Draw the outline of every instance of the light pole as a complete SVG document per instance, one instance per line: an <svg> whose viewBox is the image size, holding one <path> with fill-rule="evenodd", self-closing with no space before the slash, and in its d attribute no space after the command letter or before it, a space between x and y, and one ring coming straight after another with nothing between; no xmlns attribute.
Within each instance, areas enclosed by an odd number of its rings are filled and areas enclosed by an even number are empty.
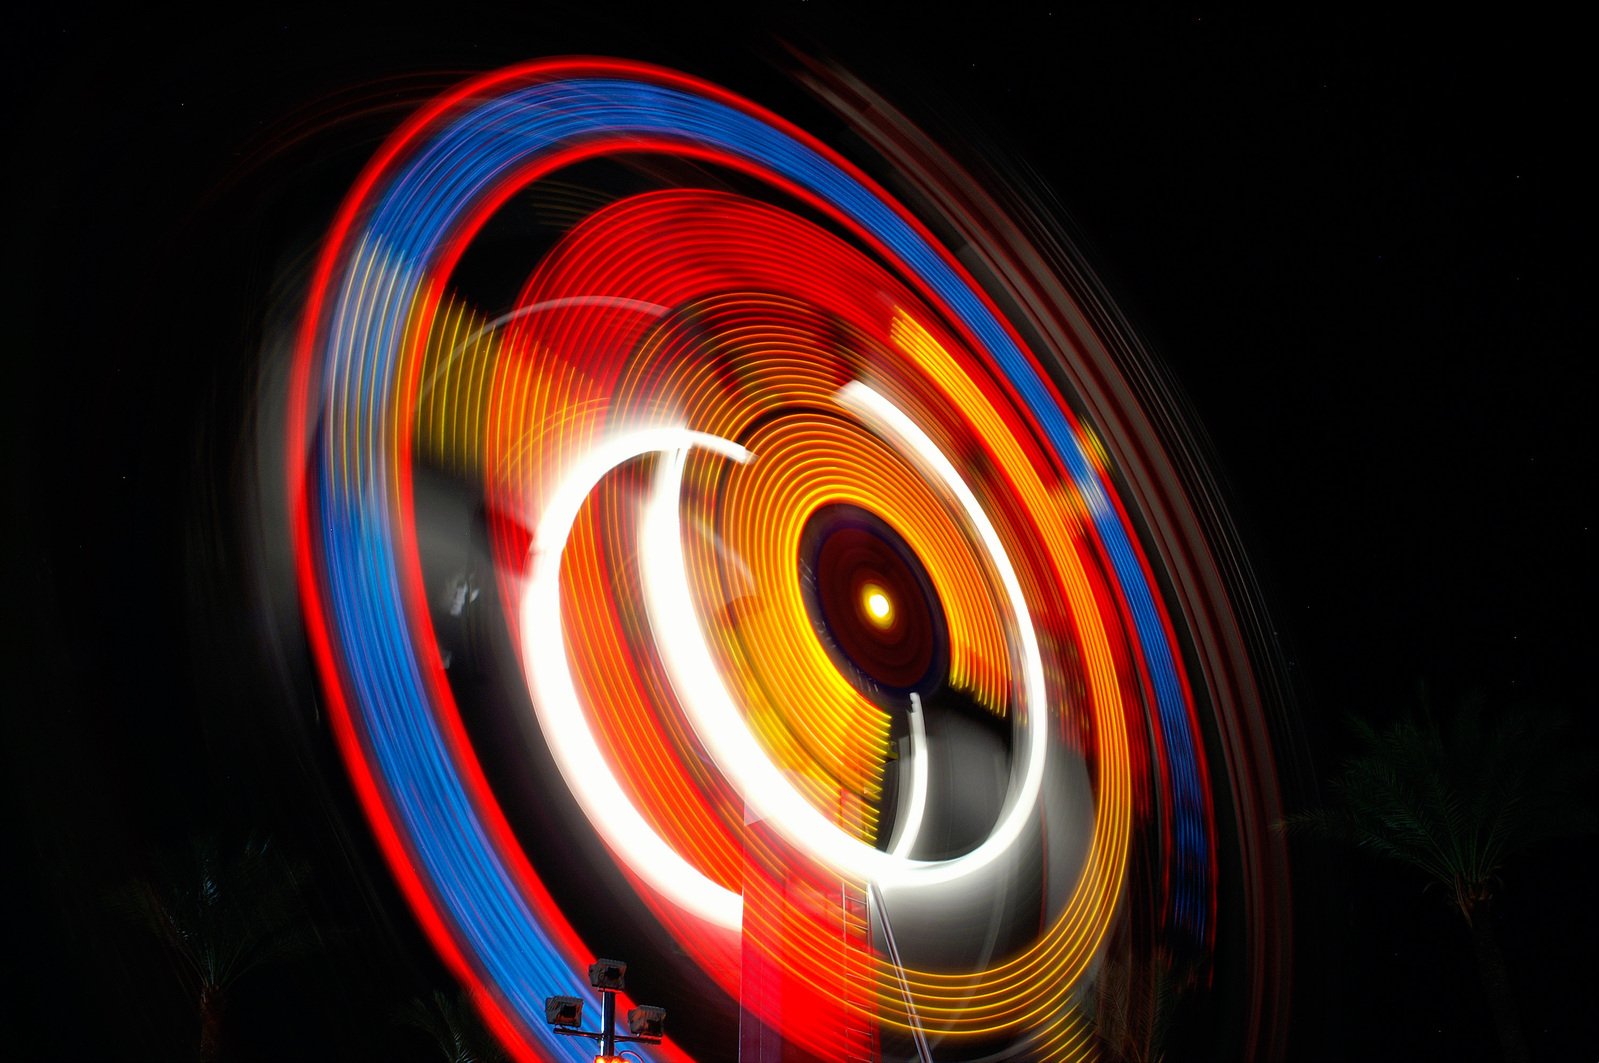
<svg viewBox="0 0 1599 1063"><path fill-rule="evenodd" d="M602 1003L601 1031L597 1033L581 1029L583 1002L579 997L556 996L546 997L546 1020L557 1034L592 1038L600 1043L600 1053L594 1063L623 1063L615 1050L619 1043L659 1044L664 1036L665 1009L643 1005L630 1009L628 1016L629 1035L618 1035L615 1030L616 1016L616 993L623 989L627 966L625 962L598 958L589 968L590 985L601 993Z"/></svg>

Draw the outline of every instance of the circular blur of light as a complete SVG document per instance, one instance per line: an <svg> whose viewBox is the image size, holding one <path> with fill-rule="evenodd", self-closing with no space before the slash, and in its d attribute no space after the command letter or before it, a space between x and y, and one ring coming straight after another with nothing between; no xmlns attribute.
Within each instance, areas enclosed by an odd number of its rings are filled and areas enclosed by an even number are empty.
<svg viewBox="0 0 1599 1063"><path fill-rule="evenodd" d="M619 60L545 60L482 76L433 103L386 144L340 212L316 271L289 382L288 477L301 603L341 752L397 879L436 947L518 1058L577 1058L544 1020L544 993L589 961L607 897L629 897L629 929L719 993L727 1011L811 1055L941 1058L1093 1058L1120 998L1166 976L1244 1007L1237 1057L1272 1055L1275 994L1286 955L1273 767L1252 673L1200 520L1118 360L1124 339L1099 300L1086 304L981 189L857 86L818 72L819 89L905 180L908 207L841 155L756 105L689 76ZM494 690L578 817L568 830L484 770L493 700L438 637L461 613L436 601L436 520L417 484L450 478L496 577L486 643L521 648L523 689ZM519 295L473 290L488 248L514 229L529 256ZM670 1042L644 1058L684 1059Z"/></svg>

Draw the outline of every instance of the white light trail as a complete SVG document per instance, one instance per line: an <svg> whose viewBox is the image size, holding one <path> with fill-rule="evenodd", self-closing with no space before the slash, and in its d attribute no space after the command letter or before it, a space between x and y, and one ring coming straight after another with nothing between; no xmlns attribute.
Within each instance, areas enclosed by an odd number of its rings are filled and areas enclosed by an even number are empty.
<svg viewBox="0 0 1599 1063"><path fill-rule="evenodd" d="M1042 661L1020 584L994 527L952 464L908 417L866 385L854 381L838 392L839 402L899 445L925 472L943 482L960 505L989 555L1009 601L1022 647L1026 729L1024 774L1019 787L1014 781L997 829L973 851L945 861L915 861L898 852L883 852L844 833L790 784L750 730L726 685L702 633L690 585L680 528L679 505L685 455L681 451L659 468L655 490L646 512L640 557L646 605L662 659L679 700L701 744L751 810L802 851L847 874L886 887L926 887L955 881L990 865L1018 839L1038 799L1045 764L1047 716Z"/></svg>
<svg viewBox="0 0 1599 1063"><path fill-rule="evenodd" d="M562 480L539 520L533 552L532 576L520 602L522 656L538 721L560 772L588 820L607 845L637 875L680 907L718 926L737 931L742 925L742 897L709 880L656 834L625 793L596 741L566 658L559 580L561 558L573 524L586 498L605 475L627 461L656 451L680 454L695 444L741 463L750 457L744 448L723 438L679 428L646 429L613 438L584 455Z"/></svg>

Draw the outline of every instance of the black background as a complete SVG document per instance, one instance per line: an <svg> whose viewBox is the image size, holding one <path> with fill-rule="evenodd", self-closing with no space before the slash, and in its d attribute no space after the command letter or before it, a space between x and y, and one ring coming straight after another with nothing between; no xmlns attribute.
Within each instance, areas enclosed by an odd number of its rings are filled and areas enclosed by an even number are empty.
<svg viewBox="0 0 1599 1063"><path fill-rule="evenodd" d="M700 5L517 5L307 16L229 10L200 18L77 9L18 22L3 45L11 84L5 350L11 686L3 710L10 909L4 1039L21 1057L157 1057L187 1052L193 1021L170 960L105 910L105 893L199 830L268 829L314 857L330 959L240 985L234 1021L246 1057L426 1057L426 1043L388 1021L386 1010L445 982L361 832L307 687L293 687L304 648L270 643L247 561L254 531L234 499L247 474L257 354L293 295L274 289L306 256L359 166L416 103L469 73L544 54L622 54L696 72L790 115L814 113L776 67L785 41L843 63L957 151L995 152L1033 174L1190 401L1267 598L1314 762L1326 770L1347 747L1342 714L1392 715L1424 680L1440 703L1471 690L1567 705L1594 739L1591 405L1589 97L1577 32L1527 9L1434 21L1302 6L1270 18L1207 6L1115 15L1040 4L972 5L946 13L812 1L751 10ZM1299 918L1292 1054L1300 1058L1493 1058L1493 1041L1458 918L1404 874L1310 847L1295 850ZM1506 870L1501 914L1509 959L1535 1051L1549 1058L1592 1058L1595 927L1587 842L1545 850Z"/></svg>

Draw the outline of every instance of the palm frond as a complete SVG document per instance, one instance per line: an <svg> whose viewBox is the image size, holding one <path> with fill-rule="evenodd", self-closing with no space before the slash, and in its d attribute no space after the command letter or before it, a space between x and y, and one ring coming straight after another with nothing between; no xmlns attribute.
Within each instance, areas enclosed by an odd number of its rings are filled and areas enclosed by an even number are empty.
<svg viewBox="0 0 1599 1063"><path fill-rule="evenodd" d="M487 1028L469 994L463 990L452 996L436 989L429 1000L414 998L396 1014L396 1021L424 1032L434 1041L444 1059L450 1063L500 1063L508 1058L504 1048Z"/></svg>
<svg viewBox="0 0 1599 1063"><path fill-rule="evenodd" d="M1520 851L1559 836L1593 832L1599 825L1591 789L1596 767L1594 754L1567 748L1565 716L1524 706L1496 712L1483 697L1466 698L1445 721L1434 716L1423 695L1421 710L1379 727L1357 717L1350 724L1360 750L1343 763L1329 785L1331 803L1286 818L1281 827L1347 844L1414 869L1448 891L1469 921L1473 906L1490 897L1505 861Z"/></svg>
<svg viewBox="0 0 1599 1063"><path fill-rule="evenodd" d="M308 872L305 864L283 852L267 837L252 837L237 845L225 845L210 835L194 838L184 853L163 859L155 873L135 880L124 887L120 906L130 911L178 955L201 988L224 989L261 966L316 952L321 943L308 914L301 889Z"/></svg>

